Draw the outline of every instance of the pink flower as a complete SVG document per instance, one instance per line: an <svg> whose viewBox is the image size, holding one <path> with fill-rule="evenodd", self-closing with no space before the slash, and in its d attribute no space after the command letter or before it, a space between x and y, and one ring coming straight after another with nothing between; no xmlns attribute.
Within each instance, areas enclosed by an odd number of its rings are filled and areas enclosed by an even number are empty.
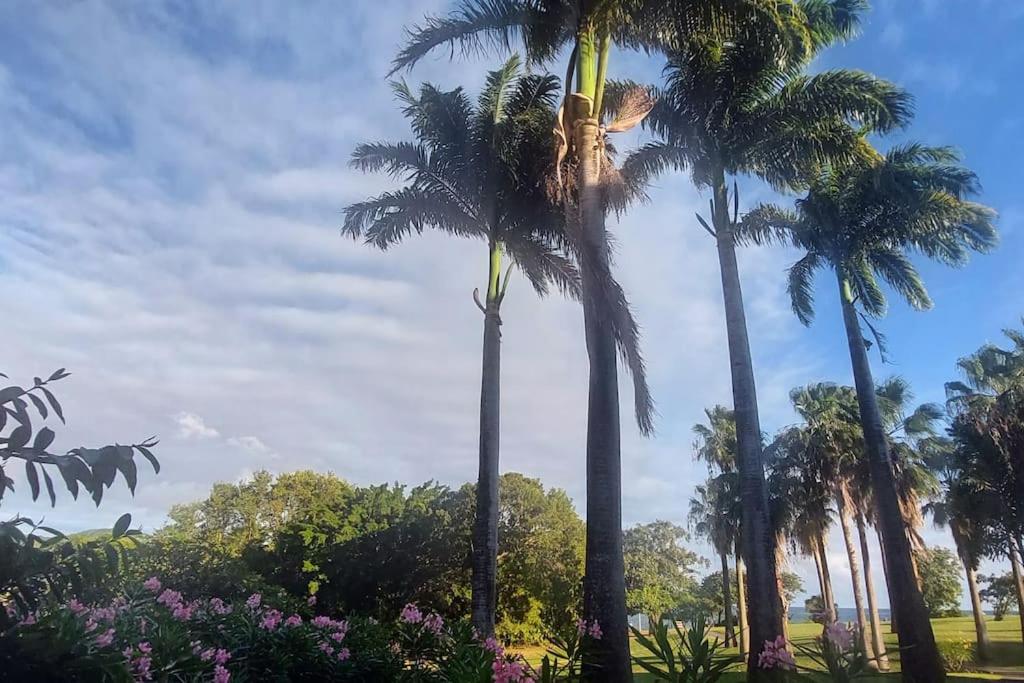
<svg viewBox="0 0 1024 683"><path fill-rule="evenodd" d="M334 651L333 647L325 641L321 641L318 646L321 651L328 655L332 655Z"/></svg>
<svg viewBox="0 0 1024 683"><path fill-rule="evenodd" d="M296 627L302 625L302 617L296 614L294 614L284 621L284 625L287 627Z"/></svg>
<svg viewBox="0 0 1024 683"><path fill-rule="evenodd" d="M19 623L19 625L24 626L32 625L37 623L37 617L36 613L28 613Z"/></svg>
<svg viewBox="0 0 1024 683"><path fill-rule="evenodd" d="M132 646L127 646L122 650L122 655L128 660L131 656L133 651L131 647Z"/></svg>
<svg viewBox="0 0 1024 683"><path fill-rule="evenodd" d="M112 623L117 615L117 610L113 607L107 607L103 608L93 608L90 613L91 618L97 621L106 621Z"/></svg>
<svg viewBox="0 0 1024 683"><path fill-rule="evenodd" d="M172 613L172 617L180 621L187 621L193 617L194 605L185 605L180 603L174 606Z"/></svg>
<svg viewBox="0 0 1024 683"><path fill-rule="evenodd" d="M402 609L400 616L400 620L405 623L412 624L417 624L422 622L424 618L423 614L414 603L409 603Z"/></svg>
<svg viewBox="0 0 1024 683"><path fill-rule="evenodd" d="M76 599L72 598L67 604L67 608L75 615L79 616L90 610L90 609Z"/></svg>
<svg viewBox="0 0 1024 683"><path fill-rule="evenodd" d="M231 658L231 654L226 649L220 648L215 652L214 657L214 661L218 666L222 666L228 662Z"/></svg>
<svg viewBox="0 0 1024 683"><path fill-rule="evenodd" d="M595 640L599 640L603 637L603 633L597 620L596 619L591 622L588 630L588 634Z"/></svg>
<svg viewBox="0 0 1024 683"><path fill-rule="evenodd" d="M156 601L161 604L165 605L167 608L171 609L182 603L182 596L179 592L169 589L165 589L158 597Z"/></svg>
<svg viewBox="0 0 1024 683"><path fill-rule="evenodd" d="M144 654L148 654L152 652L152 647L148 641L144 641L137 644L137 649Z"/></svg>
<svg viewBox="0 0 1024 683"><path fill-rule="evenodd" d="M317 599L315 595L311 595L307 600L307 605L308 605L312 607L316 605L317 603Z"/></svg>
<svg viewBox="0 0 1024 683"><path fill-rule="evenodd" d="M114 639L115 633L115 629L111 628L96 638L96 645L99 647L107 647L111 645Z"/></svg>
<svg viewBox="0 0 1024 683"><path fill-rule="evenodd" d="M824 635L826 640L830 642L840 652L845 652L851 648L853 644L854 636L853 632L842 623L838 621L826 627Z"/></svg>
<svg viewBox="0 0 1024 683"><path fill-rule="evenodd" d="M503 657L495 659L492 665L493 683L533 683L533 678L529 676L522 663L518 659Z"/></svg>
<svg viewBox="0 0 1024 683"><path fill-rule="evenodd" d="M156 577L152 576L143 583L143 587L147 590L153 593L159 593L162 587L161 581Z"/></svg>
<svg viewBox="0 0 1024 683"><path fill-rule="evenodd" d="M272 609L267 611L260 624L261 628L271 631L275 630L282 621L282 613L276 609Z"/></svg>
<svg viewBox="0 0 1024 683"><path fill-rule="evenodd" d="M344 661L350 658L350 652L348 648L341 648L337 654L337 659L340 661Z"/></svg>
<svg viewBox="0 0 1024 683"><path fill-rule="evenodd" d="M97 628L97 622L90 618L86 622L84 627L86 632L91 632Z"/></svg>
<svg viewBox="0 0 1024 683"><path fill-rule="evenodd" d="M253 593L246 601L246 605L249 609L253 610L257 609L261 605L262 597L260 593Z"/></svg>
<svg viewBox="0 0 1024 683"><path fill-rule="evenodd" d="M484 643L483 646L485 650L493 653L499 658L504 652L503 648L493 636L487 638Z"/></svg>
<svg viewBox="0 0 1024 683"><path fill-rule="evenodd" d="M796 662L792 654L786 648L787 643L784 637L780 635L773 641L765 641L763 649L758 658L758 667L764 669L772 669L777 667L786 670L794 670L796 667Z"/></svg>
<svg viewBox="0 0 1024 683"><path fill-rule="evenodd" d="M444 622L441 616L435 613L432 613L423 619L423 628L429 631L436 635L440 635L443 628Z"/></svg>
<svg viewBox="0 0 1024 683"><path fill-rule="evenodd" d="M232 610L231 606L225 604L224 601L217 597L209 599L209 607L215 614L222 615L230 614Z"/></svg>
<svg viewBox="0 0 1024 683"><path fill-rule="evenodd" d="M147 656L142 656L133 661L133 672L136 681L148 681L152 679L152 675L150 669L153 660Z"/></svg>
<svg viewBox="0 0 1024 683"><path fill-rule="evenodd" d="M217 651L213 648L208 648L200 653L200 658L203 662L207 662L212 661Z"/></svg>
<svg viewBox="0 0 1024 683"><path fill-rule="evenodd" d="M230 672L225 667L220 664L216 664L214 671L214 677L213 679L214 683L228 683L230 679Z"/></svg>

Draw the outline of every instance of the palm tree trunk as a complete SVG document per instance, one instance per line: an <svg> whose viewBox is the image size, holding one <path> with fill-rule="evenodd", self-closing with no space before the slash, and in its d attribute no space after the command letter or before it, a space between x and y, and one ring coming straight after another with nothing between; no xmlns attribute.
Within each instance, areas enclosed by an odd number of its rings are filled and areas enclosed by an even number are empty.
<svg viewBox="0 0 1024 683"><path fill-rule="evenodd" d="M827 614L829 624L838 621L838 614L832 585L825 544L824 540L824 536L819 536L817 540L819 553L821 560L822 574L825 591L823 595L826 605Z"/></svg>
<svg viewBox="0 0 1024 683"><path fill-rule="evenodd" d="M844 488L846 484L838 484L836 495L838 515L849 562L855 606L857 626L863 649L868 658L870 667L877 670L878 666L868 634L864 608L864 601L862 587L861 569L850 523L850 516L848 496Z"/></svg>
<svg viewBox="0 0 1024 683"><path fill-rule="evenodd" d="M587 477L585 573L584 582L584 617L598 622L603 632L602 638L588 643L588 663L584 670L585 680L615 683L632 680L632 665L629 647L622 544L620 430L616 342L608 314L601 302L599 276L608 271L609 263L605 230L605 217L599 184L601 155L598 121L594 117L578 120L576 127L576 150L579 162L578 185L583 254L581 260L585 333L589 363L589 390L587 436ZM581 37L581 59L587 53Z"/></svg>
<svg viewBox="0 0 1024 683"><path fill-rule="evenodd" d="M749 632L748 628L746 592L746 574L742 557L738 552L736 558L737 602L739 641L739 651L741 656L746 656L750 650L749 643Z"/></svg>
<svg viewBox="0 0 1024 683"><path fill-rule="evenodd" d="M822 559L816 543L811 543L811 555L815 565L819 586L819 592L823 605L826 606L826 615L827 613L827 608L825 594L826 594L825 587L822 563Z"/></svg>
<svg viewBox="0 0 1024 683"><path fill-rule="evenodd" d="M723 600L725 606L724 613L725 639L725 646L728 647L736 644L736 637L733 628L731 605L732 604L727 553L720 552L721 565Z"/></svg>
<svg viewBox="0 0 1024 683"><path fill-rule="evenodd" d="M894 607L895 601L893 594L891 582L889 578L885 547L882 541L882 537L880 529L876 526L876 533L882 558L882 562L883 574L885 578L887 593L889 597L890 609L890 633L898 633L898 618Z"/></svg>
<svg viewBox="0 0 1024 683"><path fill-rule="evenodd" d="M1018 606L1018 613L1021 624L1022 638L1024 642L1024 578L1022 570L1019 552L1011 540L1010 557L1013 577Z"/></svg>
<svg viewBox="0 0 1024 683"><path fill-rule="evenodd" d="M714 191L714 221L724 301L732 383L733 403L737 435L737 463L742 504L741 539L742 555L748 568L748 586L759 598L750 605L749 618L750 624L749 639L754 645L749 651L748 670L756 670L759 656L764 643L774 639L784 632L782 600L779 591L776 557L776 538L771 526L767 489L762 456L762 438L759 418L754 375L733 233L728 206L728 193L723 172L719 169L716 175Z"/></svg>
<svg viewBox="0 0 1024 683"><path fill-rule="evenodd" d="M906 683L941 683L947 679L936 644L928 614L913 569L910 544L901 510L886 435L882 426L872 374L850 287L840 275L839 281L842 309L871 474L873 492L875 496L892 593L896 599L892 606L893 612L898 613L902 679Z"/></svg>
<svg viewBox="0 0 1024 683"><path fill-rule="evenodd" d="M949 524L958 555L963 565L968 585L976 634L977 655L980 662L985 662L989 660L991 651L991 642L989 637L977 581L976 571L963 541L955 518L952 518Z"/></svg>
<svg viewBox="0 0 1024 683"><path fill-rule="evenodd" d="M880 620L872 574L871 560L868 544L866 525L862 512L858 510L856 516L856 520L861 549L865 583L870 621L873 648L876 656L878 666L881 671L889 671L890 665L883 639Z"/></svg>
<svg viewBox="0 0 1024 683"><path fill-rule="evenodd" d="M493 636L495 623L499 496L500 358L500 327L498 283L501 269L501 246L493 241L490 246L490 267L484 326L480 409L479 468L476 493L476 510L472 537L471 624L482 637Z"/></svg>

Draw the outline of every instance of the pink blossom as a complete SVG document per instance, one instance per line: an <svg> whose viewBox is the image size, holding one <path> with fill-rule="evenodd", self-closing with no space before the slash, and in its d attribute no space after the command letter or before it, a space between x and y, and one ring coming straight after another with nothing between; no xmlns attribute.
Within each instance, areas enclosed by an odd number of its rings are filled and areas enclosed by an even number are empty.
<svg viewBox="0 0 1024 683"><path fill-rule="evenodd" d="M222 665L219 664L215 666L213 679L214 683L228 683L230 680L230 672Z"/></svg>
<svg viewBox="0 0 1024 683"><path fill-rule="evenodd" d="M99 647L107 647L111 645L114 639L115 633L115 629L111 628L96 638L96 645Z"/></svg>
<svg viewBox="0 0 1024 683"><path fill-rule="evenodd" d="M853 632L849 629L841 622L837 621L826 628L824 633L826 640L832 643L839 652L845 652L851 648L853 644L854 636Z"/></svg>
<svg viewBox="0 0 1024 683"><path fill-rule="evenodd" d="M153 593L157 593L161 591L162 585L161 581L155 576L152 576L143 583L143 587L147 590Z"/></svg>
<svg viewBox="0 0 1024 683"><path fill-rule="evenodd" d="M133 651L131 647L132 646L127 646L122 650L122 655L128 660L131 656Z"/></svg>
<svg viewBox="0 0 1024 683"><path fill-rule="evenodd" d="M764 669L772 669L777 667L784 670L793 670L797 667L793 656L786 647L787 645L785 638L780 635L773 641L765 641L763 649L758 658L758 667Z"/></svg>
<svg viewBox="0 0 1024 683"><path fill-rule="evenodd" d="M192 618L195 607L191 604L187 606L180 603L174 606L172 613L172 617L180 621L187 621Z"/></svg>
<svg viewBox="0 0 1024 683"><path fill-rule="evenodd" d="M431 613L423 619L423 628L439 636L443 628L444 622L442 617L436 613Z"/></svg>
<svg viewBox="0 0 1024 683"><path fill-rule="evenodd" d="M321 641L318 646L320 650L328 655L332 655L334 651L333 647L325 641Z"/></svg>
<svg viewBox="0 0 1024 683"><path fill-rule="evenodd" d="M287 627L296 627L302 625L302 617L296 614L294 614L284 621L284 625Z"/></svg>
<svg viewBox="0 0 1024 683"><path fill-rule="evenodd" d="M261 605L262 597L260 593L253 593L246 601L246 605L249 609L253 610L257 609Z"/></svg>
<svg viewBox="0 0 1024 683"><path fill-rule="evenodd" d="M19 625L24 626L32 625L37 623L37 617L36 613L28 613L19 623Z"/></svg>
<svg viewBox="0 0 1024 683"><path fill-rule="evenodd" d="M317 603L317 599L315 595L311 595L307 600L307 605L308 605L312 607L316 605Z"/></svg>
<svg viewBox="0 0 1024 683"><path fill-rule="evenodd" d="M76 599L72 598L67 604L67 608L74 614L79 616L89 611L90 609Z"/></svg>
<svg viewBox="0 0 1024 683"><path fill-rule="evenodd" d="M518 659L502 657L496 658L492 665L493 683L533 683L533 678L529 676L523 665Z"/></svg>
<svg viewBox="0 0 1024 683"><path fill-rule="evenodd" d="M208 648L200 653L200 659L204 662L208 662L212 660L216 654L216 650L213 648Z"/></svg>
<svg viewBox="0 0 1024 683"><path fill-rule="evenodd" d="M330 638L337 642L341 642L345 638L346 634L344 631L339 631L330 634Z"/></svg>
<svg viewBox="0 0 1024 683"><path fill-rule="evenodd" d="M231 654L226 649L218 648L214 655L214 661L217 665L221 666L227 663L231 658Z"/></svg>
<svg viewBox="0 0 1024 683"><path fill-rule="evenodd" d="M167 608L171 609L182 603L182 596L179 592L169 589L165 589L158 597L156 601L161 604L165 605Z"/></svg>
<svg viewBox="0 0 1024 683"><path fill-rule="evenodd" d="M400 616L400 620L405 623L412 624L417 624L422 622L424 618L423 614L414 603L409 603L402 609Z"/></svg>
<svg viewBox="0 0 1024 683"><path fill-rule="evenodd" d="M497 640L493 636L487 638L484 643L483 646L485 650L493 653L497 656L500 657L504 652L503 648Z"/></svg>
<svg viewBox="0 0 1024 683"><path fill-rule="evenodd" d="M90 613L91 618L97 621L106 621L112 623L117 615L117 610L113 607L107 607L103 608L93 608Z"/></svg>
<svg viewBox="0 0 1024 683"><path fill-rule="evenodd" d="M595 640L599 640L602 638L603 634L602 630L597 620L596 619L591 622L588 630L588 634Z"/></svg>
<svg viewBox="0 0 1024 683"><path fill-rule="evenodd" d="M347 648L341 648L337 654L337 659L340 661L347 661L350 657L350 650Z"/></svg>
<svg viewBox="0 0 1024 683"><path fill-rule="evenodd" d="M136 681L148 681L152 679L152 675L150 669L153 660L147 656L143 656L133 660L133 671Z"/></svg>
<svg viewBox="0 0 1024 683"><path fill-rule="evenodd" d="M260 627L269 631L275 630L281 622L282 618L282 613L274 608L266 612L261 622Z"/></svg>
<svg viewBox="0 0 1024 683"><path fill-rule="evenodd" d="M232 609L231 605L227 605L219 598L215 597L210 599L209 604L210 609L215 613L219 615L225 615L231 613Z"/></svg>
<svg viewBox="0 0 1024 683"><path fill-rule="evenodd" d="M86 622L84 627L86 632L91 632L97 628L97 622L90 618Z"/></svg>
<svg viewBox="0 0 1024 683"><path fill-rule="evenodd" d="M144 654L148 654L152 652L152 647L148 641L144 641L137 644L137 649Z"/></svg>

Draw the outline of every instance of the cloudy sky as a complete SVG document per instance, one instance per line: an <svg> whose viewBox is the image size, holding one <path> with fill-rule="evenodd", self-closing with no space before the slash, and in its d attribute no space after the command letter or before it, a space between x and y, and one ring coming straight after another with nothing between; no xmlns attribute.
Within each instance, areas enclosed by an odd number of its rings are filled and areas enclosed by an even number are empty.
<svg viewBox="0 0 1024 683"><path fill-rule="evenodd" d="M0 514L29 513L67 530L103 526L126 510L147 530L159 525L170 505L202 497L214 481L239 479L256 470L328 469L356 483L443 481L455 485L475 477L481 318L469 295L486 277L485 245L426 234L384 254L338 236L342 207L388 187L388 180L350 171L346 161L358 141L409 138L384 78L404 27L447 4L440 0L354 0L350 2L132 3L56 0L0 4L0 315L5 322L1 370L20 382L65 366L74 374L56 387L69 419L56 447L138 441L156 434L161 475L145 470L135 499L118 486L100 508L63 498L52 511L19 494L5 498ZM1021 315L1016 295L1022 288L1019 177L1010 160L1021 159L1023 120L1018 93L1024 10L1009 1L879 0L858 41L826 54L818 68L854 65L907 86L917 97L918 118L910 130L893 138L957 145L985 184L984 200L1000 211L1003 247L957 272L923 265L937 307L920 314L896 302L881 327L890 336L891 365L875 364L877 377L900 373L912 382L919 400L939 400L957 357L992 339ZM707 201L679 174L660 179L649 202L615 224L618 270L635 304L659 412L656 437L641 439L623 405L624 524L666 519L683 523L692 486L705 478L704 466L693 462L691 429L705 407L731 399L715 250L692 216ZM520 278L513 280L504 311L502 467L568 490L582 511L586 372L580 310L556 298L540 301ZM753 249L740 255L765 430L771 431L795 421L786 397L790 387L817 380L852 381L833 290L821 279L817 322L805 330L789 312L782 275L793 253ZM490 61L447 61L447 53L422 63L407 78L475 91ZM612 76L654 81L661 65L636 55L615 55ZM831 558L839 602L851 605L845 555L834 533ZM769 194L748 181L741 192L747 206ZM810 587L815 582L809 562L792 562ZM928 532L932 543L952 545L944 532Z"/></svg>

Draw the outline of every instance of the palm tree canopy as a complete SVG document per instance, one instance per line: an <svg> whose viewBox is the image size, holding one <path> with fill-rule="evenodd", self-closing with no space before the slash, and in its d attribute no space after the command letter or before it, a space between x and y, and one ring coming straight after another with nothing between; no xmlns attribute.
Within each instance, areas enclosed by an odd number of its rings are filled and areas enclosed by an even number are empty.
<svg viewBox="0 0 1024 683"><path fill-rule="evenodd" d="M969 404L978 400L983 402L1016 387L1024 387L1024 330L1008 328L1002 332L1012 343L1011 348L1004 348L994 344L985 344L975 352L958 360L956 365L966 380L946 383L947 403L952 407Z"/></svg>
<svg viewBox="0 0 1024 683"><path fill-rule="evenodd" d="M959 164L959 155L951 149L913 143L894 147L884 155L877 154L826 167L813 178L805 196L797 200L794 211L763 204L744 216L738 229L742 238L758 242L781 241L803 250L806 254L788 269L788 288L794 313L807 325L814 316L813 275L821 268L831 268L850 291L851 298L866 314L880 318L888 305L879 281L884 281L909 304L920 311L933 305L919 274L908 255L916 253L952 266L963 266L971 251L987 252L998 243L993 210L967 199L980 190L976 175Z"/></svg>
<svg viewBox="0 0 1024 683"><path fill-rule="evenodd" d="M693 426L693 431L696 438L694 444L694 452L697 459L702 460L722 472L734 471L736 467L737 442L735 416L733 411L721 405L717 405L704 411L709 423L699 423Z"/></svg>
<svg viewBox="0 0 1024 683"><path fill-rule="evenodd" d="M688 519L694 533L707 539L719 554L729 554L733 552L740 533L739 523L742 503L740 498L738 477L735 473L727 472L708 479L705 484L696 487L694 497L691 498Z"/></svg>
<svg viewBox="0 0 1024 683"><path fill-rule="evenodd" d="M830 70L812 76L803 74L810 61L823 49L855 32L863 2L821 1L797 3L801 11L784 27L794 37L813 35L806 51L785 50L786 41L765 40L768 18L742 23L726 41L713 34L704 34L671 51L664 72L667 85L654 91L656 104L643 123L660 138L632 155L627 165L648 176L669 169L688 170L698 188L712 185L717 170L729 175L754 174L780 189L798 187L823 163L848 160L864 150L863 133L884 132L907 123L911 112L911 97L891 83L857 70Z"/></svg>
<svg viewBox="0 0 1024 683"><path fill-rule="evenodd" d="M571 260L563 252L565 218L560 208L547 199L543 161L550 146L550 119L560 85L554 76L522 74L518 57L512 57L500 68L490 73L475 106L461 88L445 92L425 83L417 96L403 81L392 85L415 136L416 142L377 142L358 145L352 156L351 166L366 172L382 171L404 183L401 188L346 207L343 233L384 249L425 228L499 243L542 295L552 284L564 293L577 294L580 280Z"/></svg>

